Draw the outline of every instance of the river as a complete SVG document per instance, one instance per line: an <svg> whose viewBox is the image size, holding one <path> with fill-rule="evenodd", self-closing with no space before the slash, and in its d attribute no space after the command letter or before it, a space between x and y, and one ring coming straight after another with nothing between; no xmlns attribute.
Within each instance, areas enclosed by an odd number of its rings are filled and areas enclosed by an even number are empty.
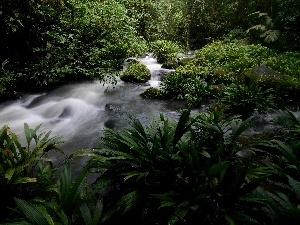
<svg viewBox="0 0 300 225"><path fill-rule="evenodd" d="M128 113L137 117L144 124L148 123L151 118L157 117L161 113L170 118L174 119L178 118L180 109L185 108L185 103L178 101L152 100L141 98L140 93L150 86L156 87L160 81L157 75L158 71L162 70L161 67L154 58L147 57L138 59L149 68L152 76L148 86L128 83L119 80L117 85L113 86L108 84L103 85L100 81L86 82L64 85L50 92L26 95L16 101L5 102L0 105L0 127L7 123L12 131L20 136L21 141L25 144L24 123L28 123L29 127L34 128L40 124L42 125L39 131L44 132L52 131L51 136L62 136L65 142L59 146L67 156L80 149L97 147L99 143L99 139L106 127L114 129L121 129L126 126L125 119ZM59 157L56 157L52 160L57 161Z"/></svg>

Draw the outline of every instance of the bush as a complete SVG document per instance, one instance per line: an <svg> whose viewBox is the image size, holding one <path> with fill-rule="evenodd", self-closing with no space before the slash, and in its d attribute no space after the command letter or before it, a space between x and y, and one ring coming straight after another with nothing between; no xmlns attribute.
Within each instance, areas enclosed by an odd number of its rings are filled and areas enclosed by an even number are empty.
<svg viewBox="0 0 300 225"><path fill-rule="evenodd" d="M147 82L151 77L151 74L149 68L148 70L147 66L139 62L131 62L123 73L120 77L122 81L129 82L143 83Z"/></svg>
<svg viewBox="0 0 300 225"><path fill-rule="evenodd" d="M158 64L159 63L163 63L167 61L168 60L176 59L177 53L179 53L181 48L180 47L180 46L175 43L171 41L163 40L156 40L158 41L151 42L149 45L149 49L157 59Z"/></svg>
<svg viewBox="0 0 300 225"><path fill-rule="evenodd" d="M229 115L242 115L243 118L246 118L252 115L256 109L260 114L265 112L271 108L274 108L274 98L272 94L273 90L271 89L263 90L254 83L249 83L251 84L244 85L232 84L231 86L225 87L224 94L221 101L225 104L225 113Z"/></svg>
<svg viewBox="0 0 300 225"><path fill-rule="evenodd" d="M254 124L255 120L251 118L243 121L237 117L222 120L217 112L209 114L201 114L194 117L190 116L190 111L184 110L178 122L172 121L161 115L159 120L147 126L143 126L135 117L130 120L131 127L122 131L105 130L100 147L93 152L99 155L90 160L94 170L103 172L94 185L110 184L106 192L104 200L108 216L108 224L143 224L147 225L154 224L198 224L200 220L202 224L225 224L229 222L233 224L274 224L269 221L274 216L265 209L268 205L264 197L257 192L261 187L261 183L271 175L271 168L257 163L249 158L240 156L238 152L242 150L247 153L255 151L250 144L242 146L237 140L242 134L246 130Z"/></svg>
<svg viewBox="0 0 300 225"><path fill-rule="evenodd" d="M235 43L226 43L221 41L217 41L207 45L201 49L196 52L196 57L202 59L202 65L208 67L211 72L216 68L221 68L228 74L232 76L241 74L244 71L249 68L260 65L264 61L275 54L275 52L268 48L260 45L246 45Z"/></svg>

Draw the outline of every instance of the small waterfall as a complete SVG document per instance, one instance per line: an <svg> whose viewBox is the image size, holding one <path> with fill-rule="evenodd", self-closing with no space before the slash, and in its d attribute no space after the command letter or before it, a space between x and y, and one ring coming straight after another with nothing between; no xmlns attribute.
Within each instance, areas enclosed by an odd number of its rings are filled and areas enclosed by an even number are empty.
<svg viewBox="0 0 300 225"><path fill-rule="evenodd" d="M155 58L149 57L145 57L138 60L142 63L145 64L150 71L151 73L151 78L149 81L150 86L155 87L159 87L159 83L161 82L162 76L163 75L171 72L175 70L171 69L167 69L161 68L162 64L157 63L157 61Z"/></svg>

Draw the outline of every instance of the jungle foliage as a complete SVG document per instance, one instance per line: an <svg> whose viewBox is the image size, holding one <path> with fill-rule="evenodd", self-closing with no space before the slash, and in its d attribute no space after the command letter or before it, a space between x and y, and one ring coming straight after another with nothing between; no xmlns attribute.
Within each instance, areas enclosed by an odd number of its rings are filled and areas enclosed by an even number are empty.
<svg viewBox="0 0 300 225"><path fill-rule="evenodd" d="M162 114L146 126L132 116L128 117L129 127L119 131L105 129L98 148L81 150L67 157L62 167L55 167L47 154L54 150L59 151L60 137L51 136L51 132L39 132L41 125L32 129L25 123L23 140L6 125L0 129L0 177L1 213L0 222L6 224L61 224L65 225L76 224L96 225L127 224L161 225L170 224L266 224L282 225L287 222L298 225L300 218L300 182L299 137L300 117L283 107L298 105L300 90L300 75L299 34L300 4L298 0L275 1L241 0L139 0L16 0L12 1L0 0L0 100L16 97L24 92L43 91L64 83L85 79L96 79L113 83L121 63L128 57L141 54L150 49L161 63L171 59L178 63L176 70L166 76L158 89L151 88L142 93L143 97L178 99L185 100L189 106L198 107L204 103L209 103L206 112L192 113L190 109L181 111L177 121L169 119ZM259 124L259 115L275 109L279 116L269 125L275 127L269 132L250 134ZM144 70L143 83L151 76L143 64L134 62L129 64L127 74L139 77ZM72 174L72 160L76 157L89 157L88 161L78 174ZM181 63L176 54L192 49L196 51L195 57ZM86 178L91 174L97 177L95 181L89 183Z"/></svg>
<svg viewBox="0 0 300 225"><path fill-rule="evenodd" d="M19 183L17 189L12 189L8 197L10 204L1 205L10 213L2 214L2 223L11 224L135 224L196 224L200 221L204 224L284 224L287 218L291 224L297 224L299 217L299 189L300 185L299 168L299 118L289 111L280 111L276 121L277 129L271 134L263 133L252 136L247 134L248 129L255 128L258 118L250 117L243 119L238 116L224 117L220 111L192 114L190 110L183 110L178 121L174 121L161 114L159 118L154 118L150 124L143 126L138 119L129 115L129 127L121 131L106 129L98 147L94 149L81 150L70 156L58 173L53 173L54 167L30 168L39 173L32 177L37 185L41 185L47 192L34 191L37 186L28 186L29 179ZM2 158L10 159L15 146L7 143L7 135L11 136L17 146L22 146L13 132L7 130L4 126L1 131L1 145L9 145L5 149L1 147ZM79 174L72 176L70 164L75 156L89 156L90 159ZM94 182L87 183L86 178L89 173L99 174ZM6 182L1 182L1 190L12 186ZM36 129L30 129L25 125L26 134L29 130L34 138ZM35 148L42 152L45 145L38 144ZM11 177L7 171L2 181ZM29 197L23 194L25 190L31 193ZM19 178L26 178L26 174L19 174ZM47 159L43 155L41 160Z"/></svg>

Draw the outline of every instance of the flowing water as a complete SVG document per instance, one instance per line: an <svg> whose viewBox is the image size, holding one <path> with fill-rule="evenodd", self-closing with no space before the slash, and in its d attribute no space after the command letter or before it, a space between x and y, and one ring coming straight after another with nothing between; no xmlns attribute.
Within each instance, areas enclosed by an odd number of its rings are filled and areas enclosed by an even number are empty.
<svg viewBox="0 0 300 225"><path fill-rule="evenodd" d="M179 110L185 107L183 102L144 99L139 94L150 86L132 84L119 81L115 87L108 85L104 85L97 81L64 85L50 92L24 96L20 99L15 101L2 103L0 106L0 126L7 124L10 126L11 130L19 135L23 143L25 143L24 127L24 123L28 123L30 128L34 128L40 124L43 124L39 131L52 131L51 136L62 136L65 143L59 147L68 155L80 149L97 147L104 128L122 129L126 125L124 118L129 113L137 117L144 124L148 123L151 118L159 116L160 112L170 118L178 119ZM152 76L149 85L154 86L158 86L159 80L157 76L158 71L162 70L160 66L153 57L138 59L150 69ZM59 160L56 156L54 161ZM171 72L166 70L163 72Z"/></svg>

